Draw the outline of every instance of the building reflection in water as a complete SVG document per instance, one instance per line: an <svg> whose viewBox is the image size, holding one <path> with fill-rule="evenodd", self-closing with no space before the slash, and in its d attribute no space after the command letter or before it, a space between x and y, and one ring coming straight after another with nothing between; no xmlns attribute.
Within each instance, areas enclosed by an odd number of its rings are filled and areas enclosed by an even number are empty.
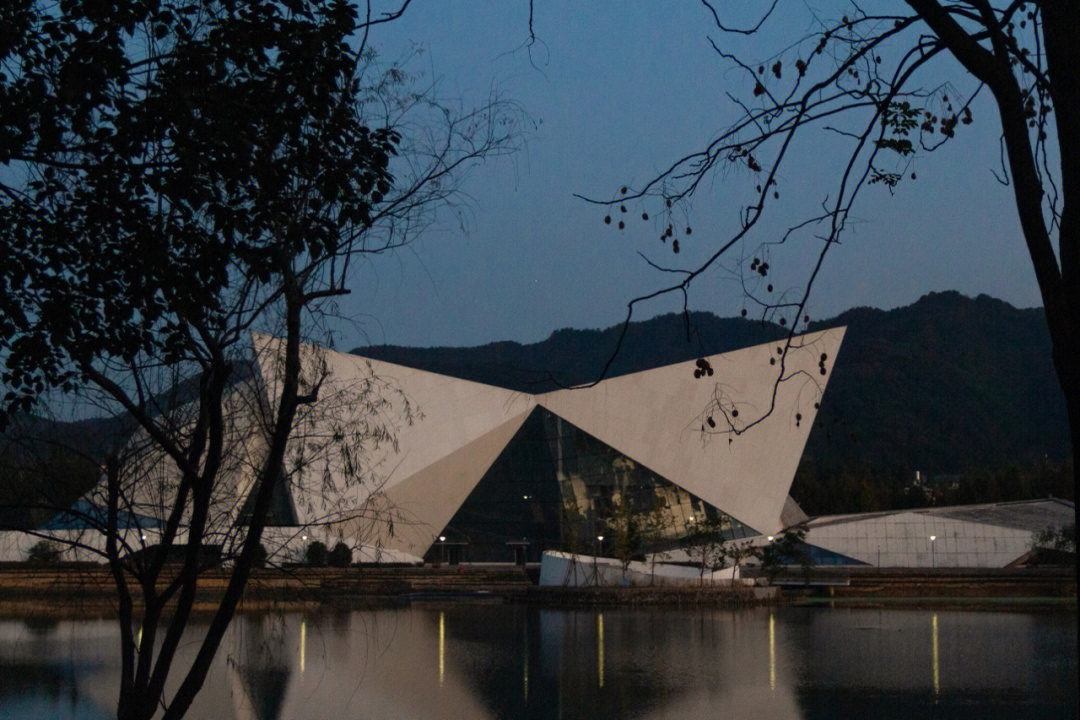
<svg viewBox="0 0 1080 720"><path fill-rule="evenodd" d="M226 665L231 684L231 697L236 717L245 720L280 720L289 693L293 672L292 654L299 644L298 670L304 672L306 648L306 621L301 618L291 622L279 616L263 615L245 615L234 620L233 651Z"/></svg>
<svg viewBox="0 0 1080 720"><path fill-rule="evenodd" d="M306 658L306 620L300 620L300 651L299 668L301 673L305 672Z"/></svg>
<svg viewBox="0 0 1080 720"><path fill-rule="evenodd" d="M527 704L529 697L529 657L530 651L529 647L527 627L525 627L521 636L522 640L523 674L523 699Z"/></svg>
<svg viewBox="0 0 1080 720"><path fill-rule="evenodd" d="M501 717L678 720L737 716L790 718L924 716L929 703L940 716L1072 718L1076 712L1076 625L1069 614L942 613L795 608L736 611L673 609L544 610L518 605L450 605L442 607L316 616L238 616L190 716L258 720L312 720L343 717L488 719ZM115 701L118 666L111 623L65 623L33 633L18 623L0 623L0 717L41 718L108 717ZM193 637L176 659L181 668L192 659L199 638Z"/></svg>

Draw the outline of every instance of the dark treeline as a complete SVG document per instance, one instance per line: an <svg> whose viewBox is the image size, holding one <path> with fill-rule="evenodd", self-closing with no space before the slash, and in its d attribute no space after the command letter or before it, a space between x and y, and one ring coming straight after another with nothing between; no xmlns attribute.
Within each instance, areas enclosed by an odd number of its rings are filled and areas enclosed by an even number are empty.
<svg viewBox="0 0 1080 720"><path fill-rule="evenodd" d="M865 463L837 464L830 465L804 461L797 471L791 493L810 516L926 507L999 502L1051 497L1074 499L1074 485L1071 460L1048 460L1024 465L1014 463L998 468L970 468L961 473L916 478L915 471L909 468L888 468Z"/></svg>

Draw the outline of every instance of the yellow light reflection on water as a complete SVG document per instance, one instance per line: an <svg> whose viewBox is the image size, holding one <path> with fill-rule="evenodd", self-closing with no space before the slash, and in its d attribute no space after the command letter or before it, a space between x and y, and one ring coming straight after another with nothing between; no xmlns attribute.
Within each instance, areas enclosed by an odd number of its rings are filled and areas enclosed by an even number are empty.
<svg viewBox="0 0 1080 720"><path fill-rule="evenodd" d="M444 659L445 651L445 613L440 610L439 617L439 634L438 657L438 671L439 675L438 680L440 686L444 684L445 670L445 663Z"/></svg>
<svg viewBox="0 0 1080 720"><path fill-rule="evenodd" d="M598 685L601 689L604 685L604 635L603 614L599 612L598 617Z"/></svg>
<svg viewBox="0 0 1080 720"><path fill-rule="evenodd" d="M301 673L304 673L306 662L306 620L302 620L300 628L300 659L299 668Z"/></svg>
<svg viewBox="0 0 1080 720"><path fill-rule="evenodd" d="M769 621L769 662L770 684L770 690L775 690L776 682L776 669L775 646L775 619L773 613L770 612Z"/></svg>
<svg viewBox="0 0 1080 720"><path fill-rule="evenodd" d="M932 617L932 664L934 692L936 696L940 692L939 669L939 655L938 632L938 617L936 613Z"/></svg>

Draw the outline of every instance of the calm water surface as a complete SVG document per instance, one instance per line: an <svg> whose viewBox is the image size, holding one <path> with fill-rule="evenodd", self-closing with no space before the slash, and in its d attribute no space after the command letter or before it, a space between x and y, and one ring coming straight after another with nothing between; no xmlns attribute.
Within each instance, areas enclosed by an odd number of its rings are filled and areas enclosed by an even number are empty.
<svg viewBox="0 0 1080 720"><path fill-rule="evenodd" d="M985 613L807 608L758 609L742 611L650 609L566 611L499 605L458 605L335 615L250 616L238 618L190 717L258 719L358 718L415 720L425 718L677 718L681 720L732 718L830 719L839 718L1076 718L1077 710L1076 622L1074 613ZM117 634L111 623L100 621L31 626L21 622L0 622L0 718L107 718L114 704L118 673Z"/></svg>

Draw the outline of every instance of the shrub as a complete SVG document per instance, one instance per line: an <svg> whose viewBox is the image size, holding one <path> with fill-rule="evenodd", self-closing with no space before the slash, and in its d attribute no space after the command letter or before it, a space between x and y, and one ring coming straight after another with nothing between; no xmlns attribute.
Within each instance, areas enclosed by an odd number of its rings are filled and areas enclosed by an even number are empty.
<svg viewBox="0 0 1080 720"><path fill-rule="evenodd" d="M795 565L800 566L804 573L808 573L811 560L809 549L805 542L807 531L804 526L796 526L782 531L774 540L759 550L759 557L767 578L772 582L776 579L782 568Z"/></svg>
<svg viewBox="0 0 1080 720"><path fill-rule="evenodd" d="M26 559L26 564L37 565L54 565L60 562L61 554L61 548L51 541L45 540L40 540L29 549Z"/></svg>
<svg viewBox="0 0 1080 720"><path fill-rule="evenodd" d="M328 557L328 564L333 567L342 568L348 567L352 561L352 550L343 542L339 541L331 550Z"/></svg>
<svg viewBox="0 0 1080 720"><path fill-rule="evenodd" d="M320 541L313 541L308 545L305 555L307 565L313 567L325 567L328 559L328 551L326 545Z"/></svg>
<svg viewBox="0 0 1080 720"><path fill-rule="evenodd" d="M1059 528L1049 527L1042 532L1035 535L1032 550L1032 563L1037 564L1062 565L1071 565L1074 561L1076 549L1075 531L1076 527L1074 523Z"/></svg>
<svg viewBox="0 0 1080 720"><path fill-rule="evenodd" d="M268 558L268 553L264 545L260 543L254 559L252 563L252 568L262 568L266 566Z"/></svg>

